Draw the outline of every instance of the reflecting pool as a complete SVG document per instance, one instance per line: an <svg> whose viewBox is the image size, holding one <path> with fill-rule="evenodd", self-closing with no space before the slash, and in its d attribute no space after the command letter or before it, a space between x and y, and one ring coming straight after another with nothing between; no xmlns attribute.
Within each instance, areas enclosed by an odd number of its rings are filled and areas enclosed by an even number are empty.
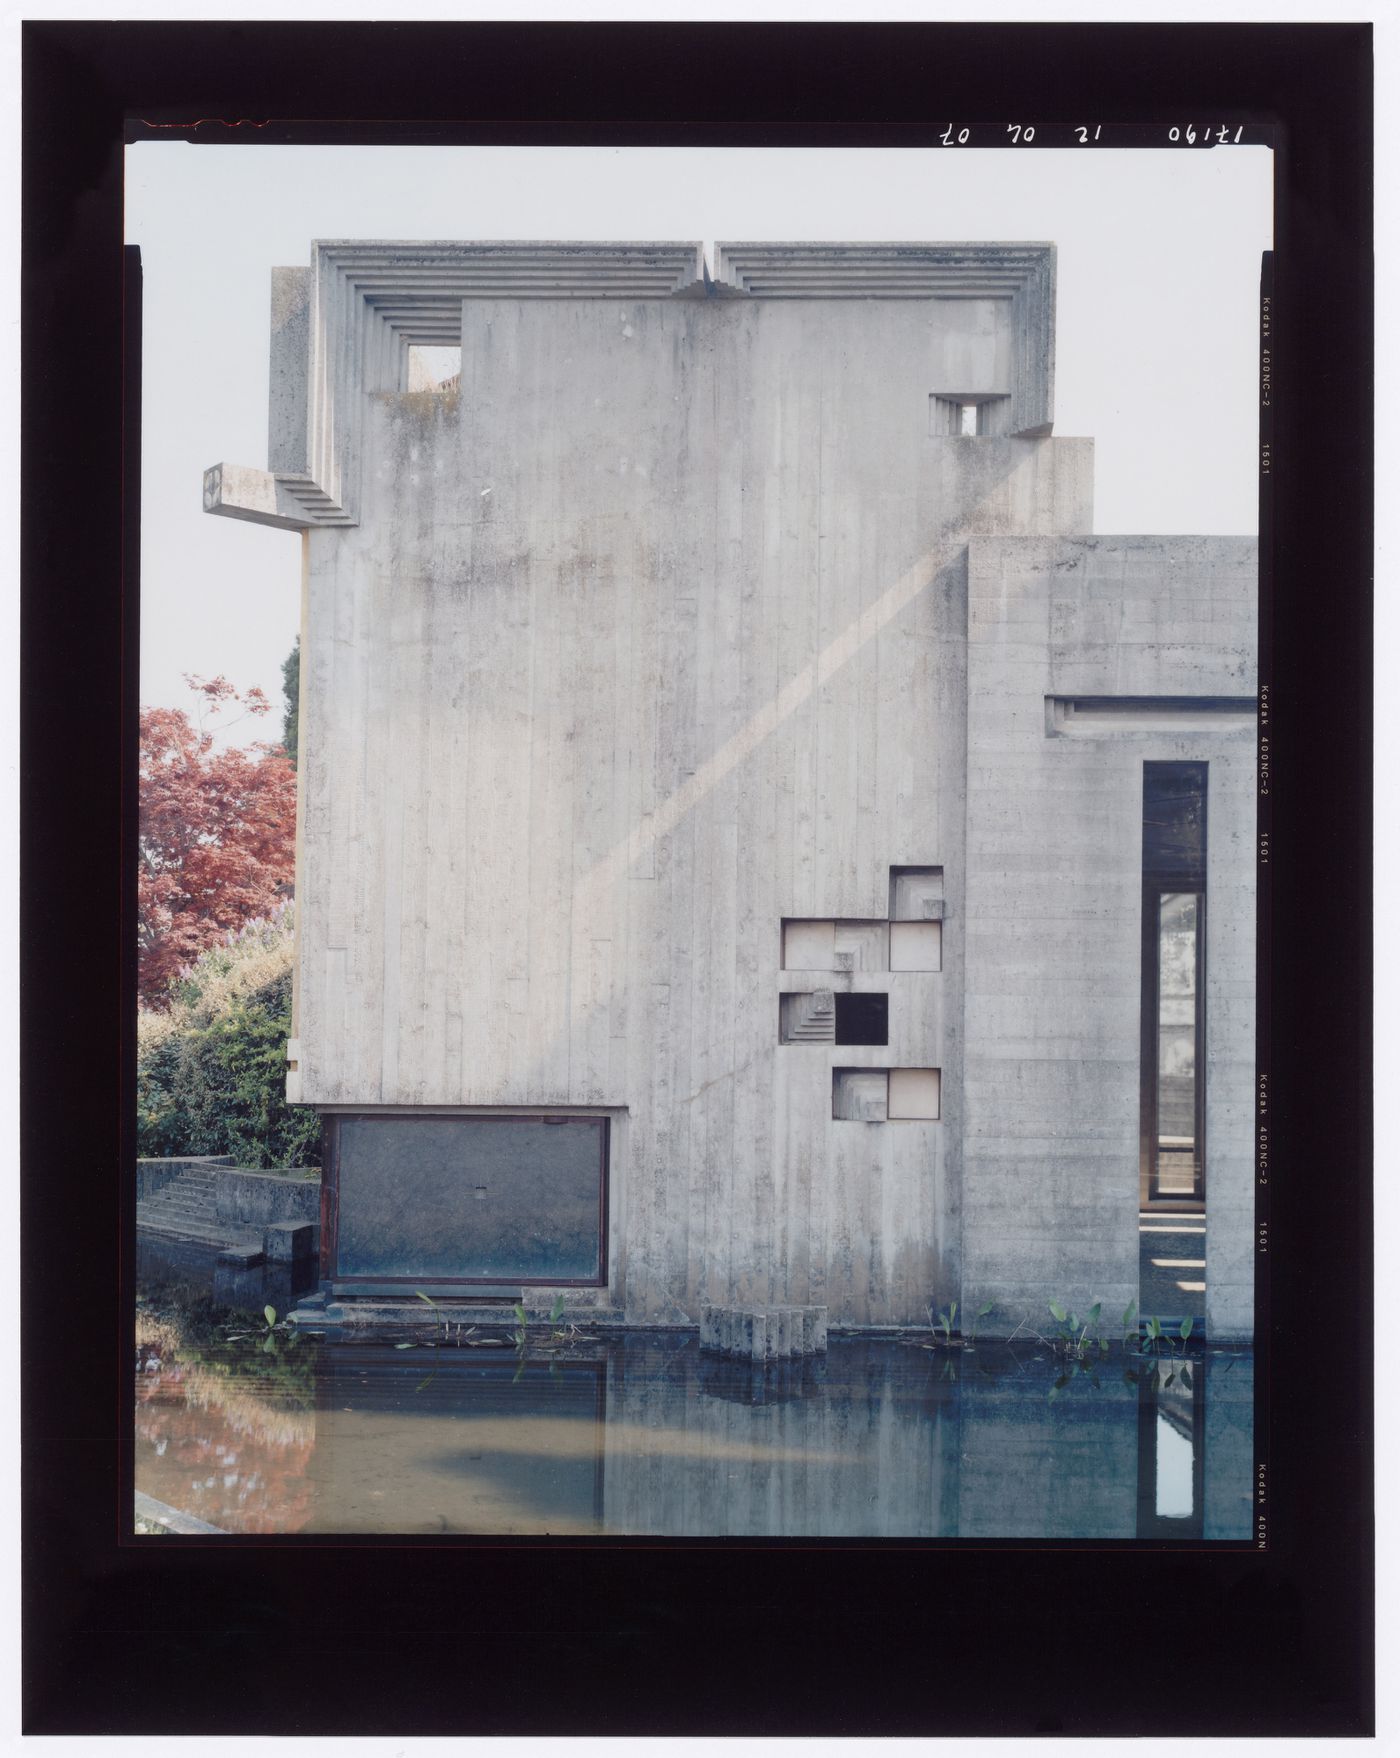
<svg viewBox="0 0 1400 1758"><path fill-rule="evenodd" d="M984 1345L951 1353L901 1341L832 1337L828 1354L761 1368L700 1354L694 1335L632 1334L516 1348L500 1334L434 1344L429 1324L414 1347L333 1341L266 1328L260 1293L282 1312L273 1284L240 1288L242 1313L190 1258L173 1267L145 1258L137 1328L136 1485L139 1494L227 1533L656 1536L1249 1540L1251 1529L1253 1362L1248 1352L1222 1350L1144 1358L1118 1348L1087 1371L1071 1371L1041 1348Z"/></svg>

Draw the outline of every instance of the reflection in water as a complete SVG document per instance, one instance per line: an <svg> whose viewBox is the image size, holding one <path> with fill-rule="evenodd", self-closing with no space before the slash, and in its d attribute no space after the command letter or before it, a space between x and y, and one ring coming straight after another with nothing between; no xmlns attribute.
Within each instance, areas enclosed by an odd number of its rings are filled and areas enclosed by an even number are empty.
<svg viewBox="0 0 1400 1758"><path fill-rule="evenodd" d="M1065 1375L1044 1353L986 1346L951 1356L897 1342L832 1338L829 1356L761 1368L700 1356L694 1337L621 1336L578 1345L553 1359L538 1351L357 1345L281 1335L192 1293L188 1281L177 1303L168 1287L147 1290L138 1316L137 1489L231 1533L491 1534L1249 1539L1252 1468L1252 1358L1236 1351L1149 1359L1115 1354L1093 1373Z"/></svg>

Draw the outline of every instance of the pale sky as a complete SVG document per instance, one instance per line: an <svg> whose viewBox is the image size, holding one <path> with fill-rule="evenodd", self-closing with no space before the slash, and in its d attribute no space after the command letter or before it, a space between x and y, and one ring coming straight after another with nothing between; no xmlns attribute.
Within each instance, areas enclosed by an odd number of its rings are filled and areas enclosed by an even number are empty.
<svg viewBox="0 0 1400 1758"><path fill-rule="evenodd" d="M186 707L182 673L223 674L238 686L261 685L279 712L236 728L232 737L280 737L281 665L299 626L299 536L201 512L201 472L216 461L266 466L270 269L308 263L313 238L470 239L1055 241L1058 250L1055 434L1095 438L1095 529L1101 533L1254 534L1257 524L1257 299L1261 252L1271 246L1271 153L1257 146L1142 151L806 150L206 146L142 142L127 152L126 237L143 250L144 326L141 703Z"/></svg>

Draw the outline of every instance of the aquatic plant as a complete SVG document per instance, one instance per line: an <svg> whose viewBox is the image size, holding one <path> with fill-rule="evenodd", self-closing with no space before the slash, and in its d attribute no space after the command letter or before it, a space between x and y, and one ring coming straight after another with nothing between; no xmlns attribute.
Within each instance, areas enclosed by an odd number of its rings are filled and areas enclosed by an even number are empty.
<svg viewBox="0 0 1400 1758"><path fill-rule="evenodd" d="M1150 1350L1154 1355L1159 1353L1163 1342L1172 1352L1183 1353L1194 1328L1194 1319L1189 1315L1180 1322L1177 1339L1172 1338L1162 1325L1159 1319L1154 1316L1145 1321L1141 1346L1144 1352Z"/></svg>
<svg viewBox="0 0 1400 1758"><path fill-rule="evenodd" d="M1047 1346L1059 1353L1081 1360L1089 1354L1104 1355L1108 1353L1108 1341L1090 1332L1098 1324L1102 1303L1097 1301L1089 1308L1082 1324L1076 1312L1066 1310L1060 1302L1051 1301L1048 1308L1059 1327L1054 1339L1046 1339Z"/></svg>

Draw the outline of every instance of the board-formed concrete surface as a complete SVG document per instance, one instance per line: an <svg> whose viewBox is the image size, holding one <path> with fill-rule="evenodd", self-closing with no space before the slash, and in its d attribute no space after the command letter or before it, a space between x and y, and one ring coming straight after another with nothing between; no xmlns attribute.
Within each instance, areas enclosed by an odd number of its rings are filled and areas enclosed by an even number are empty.
<svg viewBox="0 0 1400 1758"><path fill-rule="evenodd" d="M1223 1335L1249 1334L1249 1111L1252 1089L1252 743L1238 717L1097 732L1078 698L1251 695L1255 546L1246 539L1092 538L1092 441L1052 438L1054 255L1051 245L721 246L711 266L697 245L404 245L352 242L315 246L311 270L277 271L269 471L220 464L205 476L207 509L304 531L297 1001L288 1096L328 1111L553 1111L609 1117L606 1297L636 1322L696 1323L701 1306L827 1305L833 1324L917 1324L954 1299L994 1334L1060 1296L1120 1311L1136 1288L1138 1018L1142 759L1179 754L1210 762L1210 1316ZM822 1002L790 1004L803 1028L783 1038L778 997L887 995L886 1043L841 1042ZM450 391L409 391L412 348L461 344L461 372ZM895 868L936 876L937 917L897 922ZM807 925L790 945L831 946L830 963L785 957L785 922Z"/></svg>

